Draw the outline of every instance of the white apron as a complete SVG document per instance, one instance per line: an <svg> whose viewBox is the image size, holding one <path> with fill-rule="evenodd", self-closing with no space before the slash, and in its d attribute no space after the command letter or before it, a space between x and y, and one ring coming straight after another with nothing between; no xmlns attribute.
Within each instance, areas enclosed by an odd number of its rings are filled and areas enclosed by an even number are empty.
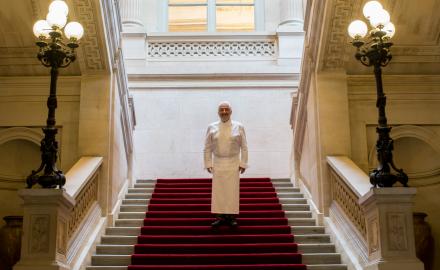
<svg viewBox="0 0 440 270"><path fill-rule="evenodd" d="M223 158L214 156L213 165L214 167L212 184L211 211L212 213L221 214L239 214L239 209L240 182L239 175L239 156L228 158Z"/></svg>
<svg viewBox="0 0 440 270"><path fill-rule="evenodd" d="M239 123L234 121L229 121L225 123L220 122L212 123L208 129L205 145L205 167L213 167L211 212L218 214L239 214L239 209L240 191L239 166L247 168L247 145L243 126Z"/></svg>

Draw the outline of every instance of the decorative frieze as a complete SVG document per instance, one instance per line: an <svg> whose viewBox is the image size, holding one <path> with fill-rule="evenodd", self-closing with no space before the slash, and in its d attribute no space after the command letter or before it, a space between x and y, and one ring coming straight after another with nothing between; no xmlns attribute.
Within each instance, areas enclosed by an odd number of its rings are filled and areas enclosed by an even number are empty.
<svg viewBox="0 0 440 270"><path fill-rule="evenodd" d="M275 57L275 40L269 40L267 41L212 41L182 42L148 42L148 57L153 58L178 57Z"/></svg>

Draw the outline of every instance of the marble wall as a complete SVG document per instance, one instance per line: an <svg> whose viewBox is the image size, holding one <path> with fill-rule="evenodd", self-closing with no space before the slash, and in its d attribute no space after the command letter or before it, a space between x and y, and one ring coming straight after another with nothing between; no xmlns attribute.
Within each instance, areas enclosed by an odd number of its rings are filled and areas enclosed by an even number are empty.
<svg viewBox="0 0 440 270"><path fill-rule="evenodd" d="M289 121L292 89L236 89L232 88L227 90L209 89L199 89L195 90L181 89L174 90L158 89L139 89L132 91L136 109L137 125L135 131L135 165L137 178L180 177L210 177L203 169L203 153L204 139L207 127L210 123L218 120L217 111L217 104L223 100L229 100L233 108L232 118L244 124L247 136L249 151L249 168L243 177L264 177L285 178L290 176L291 132Z"/></svg>

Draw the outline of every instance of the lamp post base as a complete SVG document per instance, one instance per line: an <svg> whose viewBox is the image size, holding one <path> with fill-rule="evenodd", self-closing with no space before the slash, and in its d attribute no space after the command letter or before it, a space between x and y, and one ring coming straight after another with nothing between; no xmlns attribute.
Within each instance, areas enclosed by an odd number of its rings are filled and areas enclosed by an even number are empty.
<svg viewBox="0 0 440 270"><path fill-rule="evenodd" d="M58 148L58 144L54 137L57 133L57 127L49 127L42 128L45 136L41 142L40 151L41 149L41 157L42 161L40 167L36 171L32 171L31 175L26 178L27 188L30 188L37 183L44 188L56 188L57 186L60 188L66 183L66 179L62 171L57 169L56 165ZM41 176L37 174L44 170L44 172Z"/></svg>
<svg viewBox="0 0 440 270"><path fill-rule="evenodd" d="M386 125L384 126L379 126L375 129L378 134L378 140L376 144L377 156L379 164L377 169L374 169L370 174L370 183L375 187L392 187L396 182L400 182L403 186L407 187L408 177L403 169L399 169L395 166L392 153L393 149L393 141L389 135L391 128ZM391 168L398 173L396 174L391 174Z"/></svg>

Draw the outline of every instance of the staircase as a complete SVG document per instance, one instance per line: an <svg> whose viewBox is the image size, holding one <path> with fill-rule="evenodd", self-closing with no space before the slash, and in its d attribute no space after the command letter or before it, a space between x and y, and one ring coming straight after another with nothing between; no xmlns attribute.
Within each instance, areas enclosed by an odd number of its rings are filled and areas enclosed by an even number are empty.
<svg viewBox="0 0 440 270"><path fill-rule="evenodd" d="M144 224L145 213L156 184L156 180L138 180L134 187L129 189L121 206L119 217L115 222L115 227L108 227L96 250L96 254L92 256L92 265L87 267L87 270L126 270L128 265L132 265L132 255L135 251L134 245L138 243L138 237L141 233L141 228ZM341 264L340 255L336 253L334 245L330 243L330 236L325 234L323 226L317 226L309 210L309 206L298 188L294 188L288 179L272 179L272 183L278 195L279 201L281 203L296 243L298 243L298 253L302 253L302 263L307 265L308 270L347 270L346 265ZM146 244L141 251L139 247L136 253L141 252L145 254L135 256L134 260L157 260L157 246L150 250ZM238 223L245 228L246 216L239 216L244 219ZM185 254L176 255L180 258L166 258L170 260L177 259L184 260ZM204 254L209 253L210 245L205 245ZM176 266L169 266L169 268L155 268L158 269L181 269ZM139 266L130 266L130 269L155 269L153 268L135 268ZM259 259L264 260L263 256L256 255L252 260ZM154 226L159 230L167 231L166 227ZM193 245L187 245L184 250L194 249ZM239 253L243 250L235 251L229 250L229 254ZM148 222L158 222L159 218L153 218ZM212 256L208 254L207 260L213 260ZM181 206L186 206L192 202L188 201ZM279 269L297 269L289 268L286 263L286 268ZM165 249L162 255L167 256ZM160 241L168 241L162 237ZM228 250L234 247L226 246ZM244 269L258 269L254 267ZM190 260L201 259L197 257ZM148 233L148 228L143 231ZM161 225L154 223L150 225Z"/></svg>

